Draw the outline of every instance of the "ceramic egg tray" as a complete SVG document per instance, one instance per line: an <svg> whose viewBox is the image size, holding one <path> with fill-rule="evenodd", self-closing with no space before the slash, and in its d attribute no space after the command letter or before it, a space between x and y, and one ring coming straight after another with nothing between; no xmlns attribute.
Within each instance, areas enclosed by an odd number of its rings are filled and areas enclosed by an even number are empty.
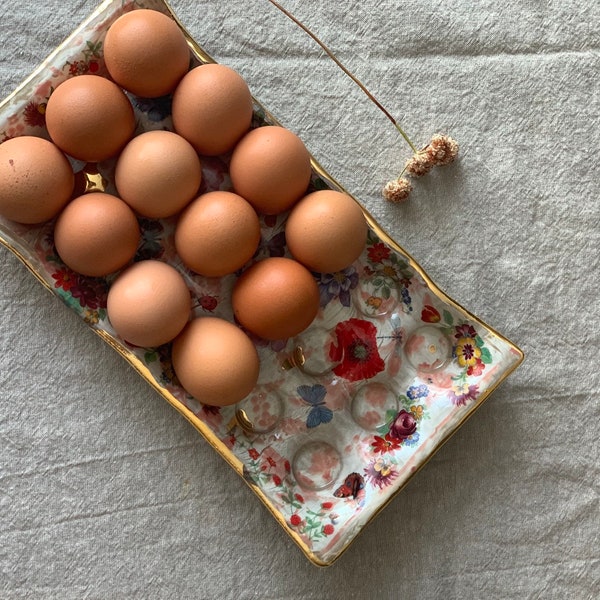
<svg viewBox="0 0 600 600"><path fill-rule="evenodd" d="M24 263L47 289L62 299L90 327L129 362L165 400L182 413L252 489L315 565L331 565L363 528L522 361L521 350L442 293L406 252L365 213L370 226L367 245L357 263L336 274L315 274L321 298L319 315L309 329L295 339L270 343L255 339L261 362L260 378L254 391L239 405L222 408L206 407L188 395L178 383L170 363L170 346L139 348L129 346L114 333L106 316L107 291L113 277L92 279L71 272L58 258L53 243L53 223L27 227L0 219L0 241ZM105 74L101 43L110 24L125 11L148 7L175 17L162 0L135 1L107 0L0 105L0 141L19 135L47 136L43 111L51 90L65 79L83 73ZM135 260L156 259L172 264L183 274L194 297L194 316L211 315L234 321L229 295L237 274L212 280L188 272L175 253L173 242L175 219L153 220L141 218L143 236ZM137 133L152 129L172 129L169 98L143 99L130 96L138 124ZM79 189L116 192L113 184L114 160L93 165L72 161ZM284 233L285 215L261 218L262 240L253 261L287 254ZM202 192L230 188L227 155L203 159ZM309 190L342 188L313 160L313 174ZM184 30L196 66L213 60ZM257 101L252 127L276 123Z"/></svg>

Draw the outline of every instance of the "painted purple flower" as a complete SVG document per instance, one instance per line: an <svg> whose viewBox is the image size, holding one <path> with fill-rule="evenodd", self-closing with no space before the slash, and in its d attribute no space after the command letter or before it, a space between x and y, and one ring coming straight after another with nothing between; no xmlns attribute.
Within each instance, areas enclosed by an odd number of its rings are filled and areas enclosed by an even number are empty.
<svg viewBox="0 0 600 600"><path fill-rule="evenodd" d="M349 307L351 303L351 298L350 291L358 285L359 277L355 268L351 266L343 270L335 273L320 274L316 274L320 295L320 304L323 308L333 299L337 297L343 306Z"/></svg>
<svg viewBox="0 0 600 600"><path fill-rule="evenodd" d="M407 397L412 400L415 400L422 397L426 397L429 392L428 388L425 384L421 384L417 386L410 386L407 392Z"/></svg>
<svg viewBox="0 0 600 600"><path fill-rule="evenodd" d="M463 324L455 327L455 338L459 339L462 338L474 338L478 335L474 327L468 324Z"/></svg>
<svg viewBox="0 0 600 600"><path fill-rule="evenodd" d="M108 291L108 286L105 281L99 278L93 278L85 277L81 275L75 274L76 282L71 286L70 291L73 298L77 299L82 307L87 307L91 309L106 308L107 295Z"/></svg>
<svg viewBox="0 0 600 600"><path fill-rule="evenodd" d="M400 440L404 440L416 432L417 426L417 422L413 415L405 410L401 410L395 418L390 427L389 436L392 438Z"/></svg>
<svg viewBox="0 0 600 600"><path fill-rule="evenodd" d="M452 390L449 393L449 397L452 403L456 406L462 406L466 405L468 401L472 400L476 400L477 396L479 392L478 385L469 385L465 384L462 386L454 386Z"/></svg>
<svg viewBox="0 0 600 600"><path fill-rule="evenodd" d="M374 486L378 487L380 489L391 484L398 474L393 464L382 457L380 457L371 461L364 471L366 479Z"/></svg>
<svg viewBox="0 0 600 600"><path fill-rule="evenodd" d="M402 287L401 290L401 295L402 301L412 312L412 305L411 307L412 300L409 292L408 287Z"/></svg>

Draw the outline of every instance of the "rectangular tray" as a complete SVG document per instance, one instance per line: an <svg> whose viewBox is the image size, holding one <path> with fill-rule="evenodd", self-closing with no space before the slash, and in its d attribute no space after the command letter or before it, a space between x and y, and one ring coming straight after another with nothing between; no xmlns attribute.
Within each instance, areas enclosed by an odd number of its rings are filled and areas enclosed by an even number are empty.
<svg viewBox="0 0 600 600"><path fill-rule="evenodd" d="M246 482L314 565L327 566L340 556L360 531L391 500L442 445L524 359L521 350L443 293L417 263L364 211L370 227L367 247L357 262L341 273L315 276L321 293L320 314L306 333L292 340L268 343L254 339L261 359L261 372L257 388L239 405L221 408L206 407L182 390L170 365L170 345L153 348L133 348L117 336L106 316L106 293L114 276L92 279L72 273L58 258L52 239L53 222L37 226L23 226L0 218L0 242L13 252L49 291L61 298L88 326L120 354L163 398L179 411ZM186 36L195 65L214 61L181 26L167 3L160 0L135 1L105 0L0 106L0 142L19 135L48 137L42 113L52 89L68 77L90 72L106 76L101 43L110 24L124 12L147 7L174 17ZM193 274L182 265L173 248L172 236L175 218L157 220L139 219L144 236L135 260L154 258L170 263L183 274L196 301L194 316L211 315L234 321L229 296L236 274L215 280ZM168 99L146 100L130 97L139 123L137 133L152 129L172 129ZM286 214L273 218L261 218L262 240L256 259L287 254L283 233ZM229 154L203 161L203 191L232 188L227 172ZM73 160L74 172L91 186L99 183L113 194L114 160L98 164L97 171ZM345 191L313 158L310 190L329 188ZM259 102L255 101L253 127L278 123Z"/></svg>

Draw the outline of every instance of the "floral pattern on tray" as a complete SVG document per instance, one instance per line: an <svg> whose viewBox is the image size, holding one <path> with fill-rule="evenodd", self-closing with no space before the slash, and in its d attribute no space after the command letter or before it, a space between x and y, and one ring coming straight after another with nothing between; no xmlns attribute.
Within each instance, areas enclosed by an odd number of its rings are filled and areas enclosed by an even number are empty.
<svg viewBox="0 0 600 600"><path fill-rule="evenodd" d="M98 279L80 276L66 267L55 252L51 222L40 226L20 225L0 219L0 240L29 266L39 279L128 360L176 408L184 414L248 483L314 564L327 565L337 558L355 536L506 376L522 361L519 349L442 294L405 252L373 223L363 255L343 272L314 275L320 290L320 312L308 330L294 339L270 342L253 338L261 359L261 373L255 390L238 406L219 408L201 405L180 387L170 362L170 345L153 348L130 347L116 336L106 316L106 297L113 276ZM53 89L64 79L84 73L106 75L101 47L106 29L122 12L142 7L171 12L160 0L137 2L107 1L0 106L0 142L19 135L47 136L44 116L46 103ZM194 315L214 315L233 321L230 293L237 274L210 280L187 271L175 253L173 239L176 218L157 220L139 218L143 236L135 260L154 258L170 263L182 273L194 296ZM137 118L137 133L150 129L171 129L169 97L150 100L130 97ZM284 231L285 215L261 218L261 243L251 262L270 256L287 256ZM203 158L202 192L232 187L227 173L229 155ZM113 194L114 159L93 166L71 161L79 183L101 182ZM340 187L315 162L310 190ZM256 102L253 127L274 122ZM211 59L192 42L195 65Z"/></svg>

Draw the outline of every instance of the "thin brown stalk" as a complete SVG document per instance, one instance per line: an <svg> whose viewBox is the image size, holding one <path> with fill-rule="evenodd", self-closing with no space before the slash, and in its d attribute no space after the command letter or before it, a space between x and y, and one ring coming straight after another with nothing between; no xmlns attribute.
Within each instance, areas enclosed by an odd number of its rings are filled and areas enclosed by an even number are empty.
<svg viewBox="0 0 600 600"><path fill-rule="evenodd" d="M383 113L391 122L411 148L414 153L418 153L417 149L393 116L389 112L373 95L360 80L347 69L327 46L307 27L288 11L284 8L275 0L267 0L298 26L315 41L334 62L367 96Z"/></svg>

